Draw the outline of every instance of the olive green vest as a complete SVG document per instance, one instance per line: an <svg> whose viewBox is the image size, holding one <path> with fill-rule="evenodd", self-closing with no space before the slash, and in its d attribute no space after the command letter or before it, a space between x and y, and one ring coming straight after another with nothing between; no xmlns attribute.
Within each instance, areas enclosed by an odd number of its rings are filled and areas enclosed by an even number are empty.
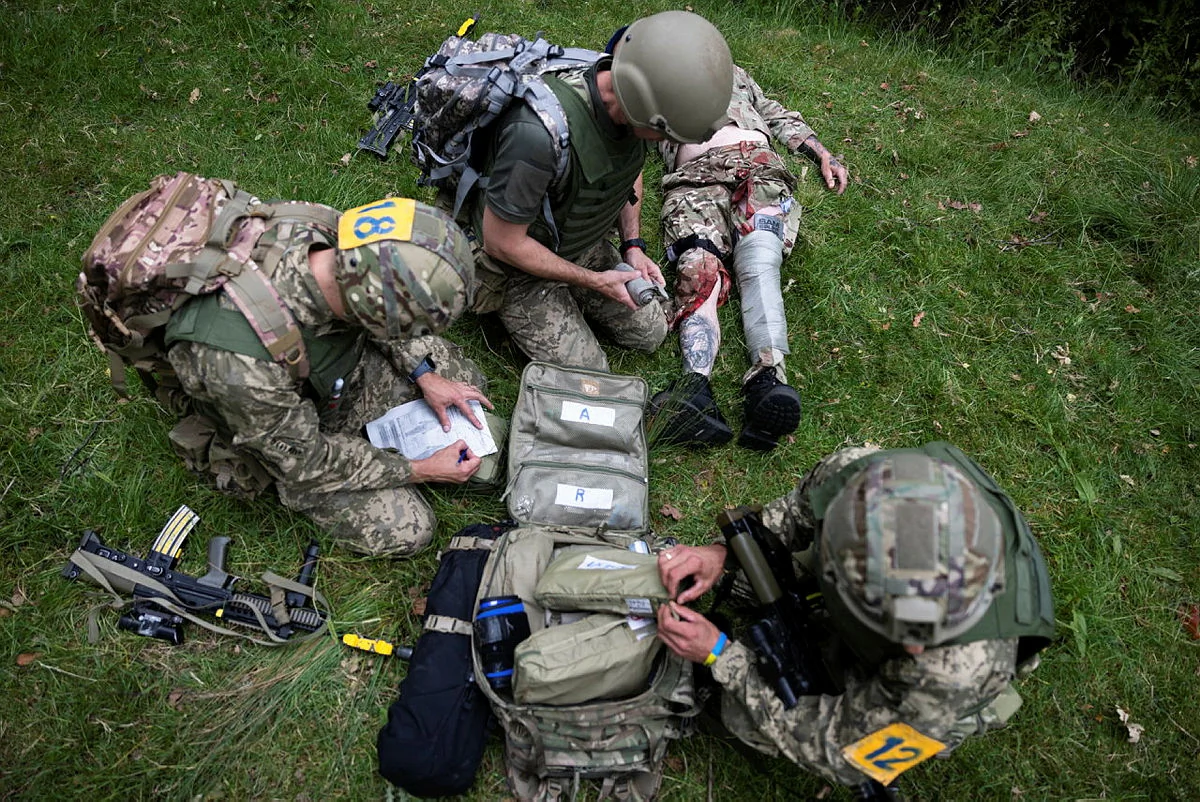
<svg viewBox="0 0 1200 802"><path fill-rule="evenodd" d="M984 617L964 634L941 645L963 644L983 640L1018 638L1018 664L1024 663L1049 644L1054 632L1054 614L1048 573L1043 557L1027 523L1010 498L978 464L955 446L944 442L934 442L917 449L891 450L875 452L851 463L810 492L810 499L819 534L828 504L854 475L871 463L903 451L918 453L953 464L975 483L1001 522L1006 544L1004 589L994 597ZM876 635L872 645L869 638L847 637L850 646L864 658L883 657L887 648ZM846 629L852 633L864 628L850 625L838 617L838 630Z"/></svg>
<svg viewBox="0 0 1200 802"><path fill-rule="evenodd" d="M193 298L171 315L166 327L165 340L167 348L177 341L191 341L270 362L272 358L241 311L221 307L219 300L220 292ZM322 408L329 402L335 381L347 378L361 356L365 340L365 331L339 332L318 336L309 329L301 325L301 332L310 362L310 372L306 382L308 390Z"/></svg>

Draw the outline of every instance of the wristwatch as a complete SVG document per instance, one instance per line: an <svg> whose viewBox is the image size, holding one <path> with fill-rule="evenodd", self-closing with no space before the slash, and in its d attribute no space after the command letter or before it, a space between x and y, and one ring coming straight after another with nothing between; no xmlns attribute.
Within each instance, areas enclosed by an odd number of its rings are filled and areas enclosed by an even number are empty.
<svg viewBox="0 0 1200 802"><path fill-rule="evenodd" d="M420 377L436 370L436 364L428 353L408 376L409 381L415 384Z"/></svg>
<svg viewBox="0 0 1200 802"><path fill-rule="evenodd" d="M639 238L632 238L623 241L620 246L619 250L622 257L632 248L640 248L644 254L647 250L647 246L643 239Z"/></svg>

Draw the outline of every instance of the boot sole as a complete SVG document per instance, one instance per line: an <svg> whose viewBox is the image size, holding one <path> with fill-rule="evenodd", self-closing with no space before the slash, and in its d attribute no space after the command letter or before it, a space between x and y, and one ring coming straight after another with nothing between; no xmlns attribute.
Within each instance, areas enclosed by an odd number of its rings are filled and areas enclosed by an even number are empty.
<svg viewBox="0 0 1200 802"><path fill-rule="evenodd" d="M754 425L744 426L737 443L741 446L755 450L768 451L777 446L779 437L796 431L801 418L801 404L799 393L793 388L787 385L777 385L759 399L753 410L746 410L745 420L754 420Z"/></svg>

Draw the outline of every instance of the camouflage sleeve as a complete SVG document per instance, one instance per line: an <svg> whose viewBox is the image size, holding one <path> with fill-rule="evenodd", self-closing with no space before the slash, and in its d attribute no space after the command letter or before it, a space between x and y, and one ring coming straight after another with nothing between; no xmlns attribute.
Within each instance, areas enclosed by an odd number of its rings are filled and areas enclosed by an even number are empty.
<svg viewBox="0 0 1200 802"><path fill-rule="evenodd" d="M808 547L815 536L815 523L809 498L810 491L827 480L848 464L880 449L876 446L845 448L824 457L798 481L797 486L788 494L765 505L762 516L763 523L793 552L800 551Z"/></svg>
<svg viewBox="0 0 1200 802"><path fill-rule="evenodd" d="M786 108L778 102L766 96L760 87L749 74L742 71L740 77L744 76L744 81L736 82L743 86L758 114L762 116L776 140L785 145L791 153L796 153L802 143L810 136L815 135L814 130L805 122L800 113Z"/></svg>
<svg viewBox="0 0 1200 802"><path fill-rule="evenodd" d="M325 493L343 490L377 490L408 484L412 469L408 460L396 453L378 449L359 436L321 432L314 403L300 396L283 368L254 358L190 342L181 342L171 349L168 355L188 395L210 407L233 433L233 445L254 455L289 493Z"/></svg>
<svg viewBox="0 0 1200 802"><path fill-rule="evenodd" d="M893 723L904 722L929 738L945 743L955 741L951 731L956 722L968 716L1004 691L1015 675L1016 639L985 641L931 649L918 656L892 659L884 663L876 675L863 679L848 676L843 695L802 697L794 708L786 711L771 686L762 680L754 666L754 654L743 644L732 642L713 666L713 675L722 687L722 720L730 730L753 747L769 754L779 754L833 782L851 786L867 778L843 756L842 749Z"/></svg>

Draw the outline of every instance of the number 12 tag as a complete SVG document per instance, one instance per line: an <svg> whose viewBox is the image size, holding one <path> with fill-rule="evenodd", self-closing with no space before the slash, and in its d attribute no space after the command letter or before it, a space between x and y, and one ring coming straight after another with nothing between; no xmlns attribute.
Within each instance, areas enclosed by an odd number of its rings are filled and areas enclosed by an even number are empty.
<svg viewBox="0 0 1200 802"><path fill-rule="evenodd" d="M898 722L889 725L843 748L842 753L846 760L869 776L886 786L903 772L933 756L945 748L944 744L923 734L906 724Z"/></svg>

